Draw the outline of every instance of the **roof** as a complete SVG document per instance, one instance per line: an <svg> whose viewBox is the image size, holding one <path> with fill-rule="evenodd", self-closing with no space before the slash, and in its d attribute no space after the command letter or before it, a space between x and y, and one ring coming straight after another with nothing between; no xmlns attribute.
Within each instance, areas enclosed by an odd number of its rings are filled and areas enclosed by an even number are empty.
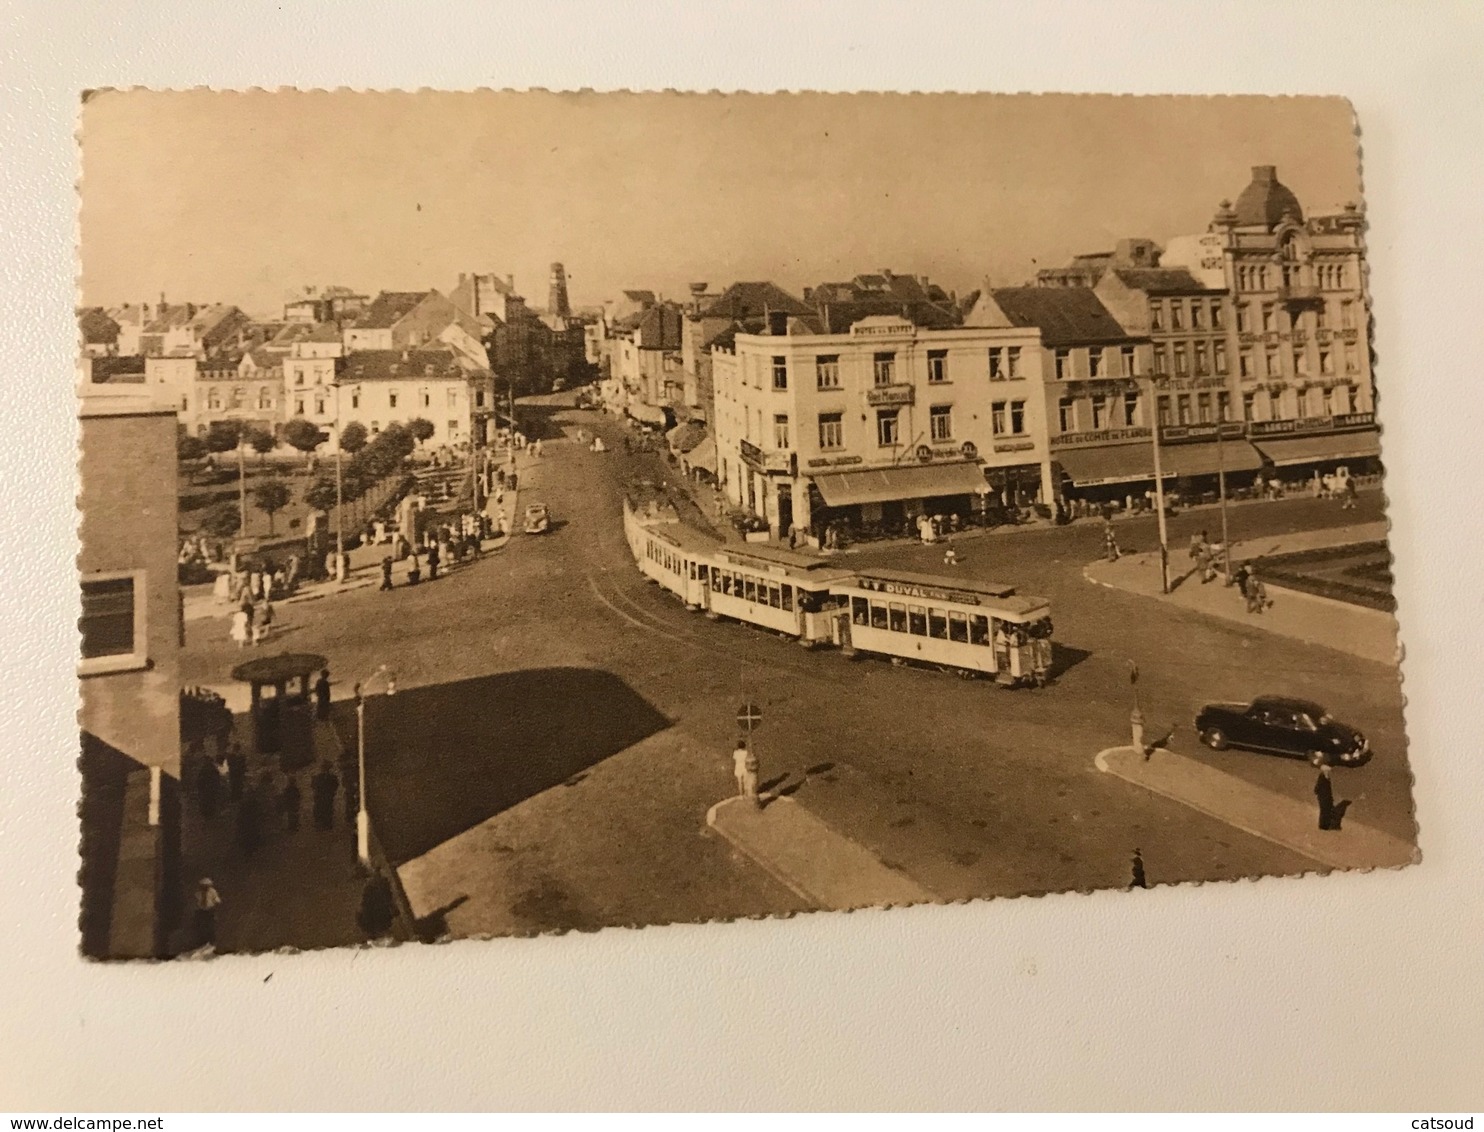
<svg viewBox="0 0 1484 1132"><path fill-rule="evenodd" d="M690 422L686 422L671 429L666 433L667 440L671 448L678 453L687 453L696 447L707 435L707 429L702 425Z"/></svg>
<svg viewBox="0 0 1484 1132"><path fill-rule="evenodd" d="M271 369L281 364L281 359L279 355L263 347L259 347L248 352L255 366L265 369Z"/></svg>
<svg viewBox="0 0 1484 1132"><path fill-rule="evenodd" d="M346 360L342 381L351 382L384 380L451 379L463 380L465 376L453 352L447 349L413 349L409 350L365 350L352 353Z"/></svg>
<svg viewBox="0 0 1484 1132"><path fill-rule="evenodd" d="M1276 179L1276 166L1253 166L1252 180L1240 194L1233 208L1237 226L1259 226L1270 229L1289 215L1296 221L1303 221L1302 208L1295 194Z"/></svg>
<svg viewBox="0 0 1484 1132"><path fill-rule="evenodd" d="M656 302L656 297L653 291L644 289L632 290L625 289L622 293L628 300L638 303L652 304Z"/></svg>
<svg viewBox="0 0 1484 1132"><path fill-rule="evenodd" d="M796 315L808 315L813 313L813 308L770 281L735 282L719 295L704 302L700 313L705 316L739 319L761 316L770 311L782 311Z"/></svg>
<svg viewBox="0 0 1484 1132"><path fill-rule="evenodd" d="M1039 327L1044 345L1050 346L1121 341L1130 337L1092 290L1084 288L1020 287L992 290L991 295L995 303L1015 327Z"/></svg>
<svg viewBox="0 0 1484 1132"><path fill-rule="evenodd" d="M100 307L87 307L78 312L79 327L84 342L90 344L111 344L116 342L120 331L120 325Z"/></svg>
<svg viewBox="0 0 1484 1132"><path fill-rule="evenodd" d="M970 578L948 578L941 576L883 568L869 568L855 571L859 577L925 587L948 588L998 598L1008 597L1017 593L1014 585Z"/></svg>
<svg viewBox="0 0 1484 1132"><path fill-rule="evenodd" d="M847 332L854 323L865 317L887 314L903 317L924 328L945 329L961 325L961 315L947 294L939 287L915 276L883 272L859 275L850 281L822 283L808 292L810 301L817 306L822 332L832 334Z"/></svg>
<svg viewBox="0 0 1484 1132"><path fill-rule="evenodd" d="M1114 268L1111 273L1131 288L1152 292L1202 292L1210 290L1184 268Z"/></svg>
<svg viewBox="0 0 1484 1132"><path fill-rule="evenodd" d="M134 355L91 358L90 381L95 384L118 383L141 383L145 380L146 362L144 356Z"/></svg>
<svg viewBox="0 0 1484 1132"><path fill-rule="evenodd" d="M342 339L342 332L339 327L331 323L315 324L312 330L301 336L300 340L308 342L331 343L339 343Z"/></svg>
<svg viewBox="0 0 1484 1132"><path fill-rule="evenodd" d="M353 325L358 329L384 329L389 328L402 319L423 301L432 292L392 292L382 291Z"/></svg>
<svg viewBox="0 0 1484 1132"><path fill-rule="evenodd" d="M681 350L681 314L677 307L667 303L651 306L643 312L638 324L638 331L641 338L640 347L646 349Z"/></svg>

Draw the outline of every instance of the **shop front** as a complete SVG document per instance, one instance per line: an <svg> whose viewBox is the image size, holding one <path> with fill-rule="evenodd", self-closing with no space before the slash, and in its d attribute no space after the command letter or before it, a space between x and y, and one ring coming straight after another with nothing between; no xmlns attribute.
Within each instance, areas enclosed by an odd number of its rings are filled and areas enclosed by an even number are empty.
<svg viewBox="0 0 1484 1132"><path fill-rule="evenodd" d="M1354 413L1334 417L1305 420L1257 422L1251 426L1252 442L1264 459L1265 475L1280 482L1294 483L1329 476L1364 479L1381 475L1379 438L1372 413Z"/></svg>
<svg viewBox="0 0 1484 1132"><path fill-rule="evenodd" d="M1160 460L1165 489L1175 504L1211 501L1218 497L1223 476L1229 496L1247 493L1264 462L1256 449L1245 440L1246 426L1241 422L1226 422L1217 434L1217 424L1170 426L1161 429ZM1058 464L1064 501L1074 515L1085 506L1114 506L1132 510L1147 505L1153 490L1155 452L1149 428L1120 431L1142 433L1145 439L1098 445L1054 447L1053 460Z"/></svg>
<svg viewBox="0 0 1484 1132"><path fill-rule="evenodd" d="M814 536L823 539L830 525L842 526L852 538L892 537L914 533L914 525L919 515L958 517L960 524L970 523L982 510L988 487L979 463L960 458L959 462L898 465L813 473L809 493L811 503L809 525Z"/></svg>

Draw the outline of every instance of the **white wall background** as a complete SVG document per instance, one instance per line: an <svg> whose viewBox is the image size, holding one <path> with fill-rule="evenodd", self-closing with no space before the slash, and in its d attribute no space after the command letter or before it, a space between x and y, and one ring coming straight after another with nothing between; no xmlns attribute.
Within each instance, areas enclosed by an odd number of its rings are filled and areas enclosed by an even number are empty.
<svg viewBox="0 0 1484 1132"><path fill-rule="evenodd" d="M1479 805L1484 793L1476 685L1481 603L1476 291L1465 271L1484 261L1480 246L1481 9L1464 4L1218 2L703 3L167 3L13 0L0 6L0 284L0 398L13 438L0 448L0 521L5 525L0 704L0 979L0 1109L49 1110L635 1107L1444 1109L1478 1104L1484 907ZM97 967L76 960L73 495L74 122L80 87L129 86L526 87L1340 93L1353 98L1362 126L1383 423L1424 864L1403 872L1031 899L944 908L369 952L229 959L197 965Z"/></svg>

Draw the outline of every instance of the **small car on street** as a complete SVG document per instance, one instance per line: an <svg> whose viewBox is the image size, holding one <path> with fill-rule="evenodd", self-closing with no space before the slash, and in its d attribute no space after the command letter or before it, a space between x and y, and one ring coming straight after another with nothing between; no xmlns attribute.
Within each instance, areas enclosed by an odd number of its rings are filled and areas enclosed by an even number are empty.
<svg viewBox="0 0 1484 1132"><path fill-rule="evenodd" d="M524 515L523 529L525 534L539 534L548 532L550 528L550 515L546 504L530 504L525 508Z"/></svg>
<svg viewBox="0 0 1484 1132"><path fill-rule="evenodd" d="M1195 725L1201 741L1213 750L1225 750L1228 746L1328 763L1333 766L1358 767L1368 762L1372 754L1368 740L1360 731L1336 720L1319 704L1306 700L1277 696L1261 696L1248 703L1215 703L1206 705L1197 715Z"/></svg>

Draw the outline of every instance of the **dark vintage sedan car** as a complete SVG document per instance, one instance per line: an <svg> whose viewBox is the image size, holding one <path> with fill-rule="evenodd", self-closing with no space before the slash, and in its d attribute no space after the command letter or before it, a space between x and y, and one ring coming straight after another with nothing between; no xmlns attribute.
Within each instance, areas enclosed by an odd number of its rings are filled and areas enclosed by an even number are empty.
<svg viewBox="0 0 1484 1132"><path fill-rule="evenodd" d="M1251 703L1219 703L1206 705L1196 717L1195 725L1201 741L1214 750L1223 750L1230 746L1326 762L1332 765L1351 767L1364 765L1372 757L1369 742L1361 732L1332 718L1322 706L1311 701L1275 696L1255 698Z"/></svg>

